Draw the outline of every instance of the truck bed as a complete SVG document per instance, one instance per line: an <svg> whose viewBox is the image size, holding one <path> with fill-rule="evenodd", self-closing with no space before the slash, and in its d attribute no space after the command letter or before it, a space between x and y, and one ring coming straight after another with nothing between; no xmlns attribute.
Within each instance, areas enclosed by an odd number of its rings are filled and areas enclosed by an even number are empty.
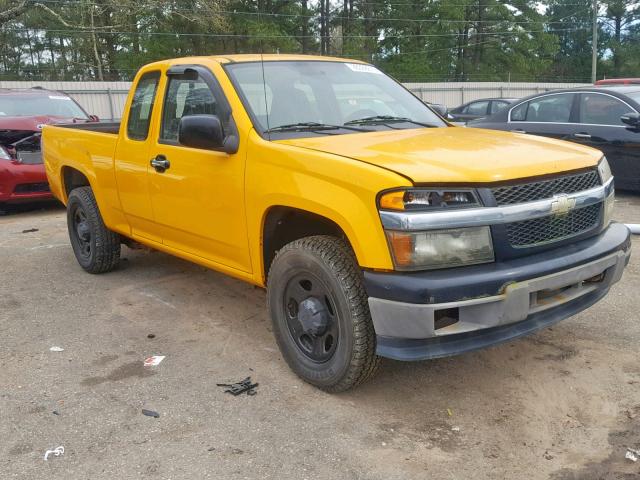
<svg viewBox="0 0 640 480"><path fill-rule="evenodd" d="M58 124L55 126L59 127L73 129L103 133L118 135L121 123L119 122L93 122L89 123L80 123Z"/></svg>
<svg viewBox="0 0 640 480"><path fill-rule="evenodd" d="M90 180L95 188L97 201L100 205L104 205L104 214L108 214L110 205L117 204L117 199L105 198L105 193L111 190L115 181L113 165L113 160L118 141L119 123L77 123L75 124L47 125L43 128L42 137L42 148L45 167L51 190L54 196L64 202L66 197L64 190L63 167L75 170Z"/></svg>

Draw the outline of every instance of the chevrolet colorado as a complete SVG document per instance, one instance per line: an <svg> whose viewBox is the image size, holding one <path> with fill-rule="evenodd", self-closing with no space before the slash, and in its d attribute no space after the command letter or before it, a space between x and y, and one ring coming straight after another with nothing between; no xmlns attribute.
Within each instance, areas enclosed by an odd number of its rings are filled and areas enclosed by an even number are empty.
<svg viewBox="0 0 640 480"><path fill-rule="evenodd" d="M299 377L329 392L343 391L373 375L382 357L404 360L421 360L462 353L517 338L575 314L599 301L620 278L631 254L628 228L610 220L615 192L608 163L599 150L551 139L452 126L400 85L369 64L337 58L283 55L231 55L173 59L145 65L136 75L121 124L46 126L43 131L43 152L51 190L66 205L70 242L79 264L90 273L104 273L118 267L121 243L135 241L266 288L274 333L285 360Z"/></svg>

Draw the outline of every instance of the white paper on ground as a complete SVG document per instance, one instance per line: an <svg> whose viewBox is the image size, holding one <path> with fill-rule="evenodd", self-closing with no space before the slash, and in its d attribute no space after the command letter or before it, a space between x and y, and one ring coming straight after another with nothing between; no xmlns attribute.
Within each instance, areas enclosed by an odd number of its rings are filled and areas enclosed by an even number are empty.
<svg viewBox="0 0 640 480"><path fill-rule="evenodd" d="M144 361L144 365L145 367L150 366L156 366L158 365L164 360L165 356L161 356L157 355L156 356L152 356L145 359Z"/></svg>

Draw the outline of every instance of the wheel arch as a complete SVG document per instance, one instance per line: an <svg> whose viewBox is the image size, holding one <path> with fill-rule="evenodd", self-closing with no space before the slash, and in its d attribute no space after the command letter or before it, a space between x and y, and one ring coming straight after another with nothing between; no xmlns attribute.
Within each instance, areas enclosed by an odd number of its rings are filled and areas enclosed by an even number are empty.
<svg viewBox="0 0 640 480"><path fill-rule="evenodd" d="M74 167L65 164L61 169L62 189L64 193L64 198L65 202L68 201L69 195L73 189L84 186L88 186L91 187L91 183L88 176L80 170Z"/></svg>
<svg viewBox="0 0 640 480"><path fill-rule="evenodd" d="M357 256L354 245L345 231L337 222L323 215L311 211L283 205L276 205L269 208L264 214L262 226L262 249L261 254L262 258L263 278L265 282L272 262L277 252L287 244L301 238L317 235L327 235L342 238Z"/></svg>

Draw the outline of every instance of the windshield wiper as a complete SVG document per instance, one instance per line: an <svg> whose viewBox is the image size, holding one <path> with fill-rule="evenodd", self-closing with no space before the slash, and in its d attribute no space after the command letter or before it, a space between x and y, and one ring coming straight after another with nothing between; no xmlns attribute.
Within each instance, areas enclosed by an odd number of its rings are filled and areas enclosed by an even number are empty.
<svg viewBox="0 0 640 480"><path fill-rule="evenodd" d="M334 130L345 129L355 131L366 132L371 130L360 128L352 127L345 125L334 125L315 122L298 122L300 123L295 123L276 126L268 129L265 133L292 131L303 131L326 130Z"/></svg>
<svg viewBox="0 0 640 480"><path fill-rule="evenodd" d="M353 120L346 122L345 121L345 125L367 125L391 123L404 123L402 122L411 123L426 127L431 127L435 128L437 125L429 124L413 120L409 118L403 117L399 117L387 115L376 115Z"/></svg>

